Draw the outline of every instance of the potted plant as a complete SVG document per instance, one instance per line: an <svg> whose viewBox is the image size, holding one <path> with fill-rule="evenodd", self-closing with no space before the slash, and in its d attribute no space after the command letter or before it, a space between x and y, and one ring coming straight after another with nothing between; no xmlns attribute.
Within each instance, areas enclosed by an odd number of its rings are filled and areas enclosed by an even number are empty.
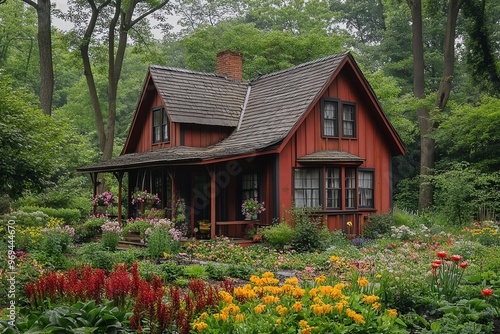
<svg viewBox="0 0 500 334"><path fill-rule="evenodd" d="M266 210L264 201L260 202L256 199L251 198L246 200L242 202L241 208L242 212L245 217L245 220L255 220L257 219L257 215L260 214Z"/></svg>
<svg viewBox="0 0 500 334"><path fill-rule="evenodd" d="M141 207L141 216L145 218L145 208L146 204L151 205L155 204L159 204L161 202L158 196L158 194L154 194L150 193L146 190L142 190L136 189L133 193L131 197L132 199L132 204L140 203Z"/></svg>
<svg viewBox="0 0 500 334"><path fill-rule="evenodd" d="M95 206L109 206L116 205L117 203L115 199L113 194L107 191L104 192L95 196L92 200L92 204Z"/></svg>

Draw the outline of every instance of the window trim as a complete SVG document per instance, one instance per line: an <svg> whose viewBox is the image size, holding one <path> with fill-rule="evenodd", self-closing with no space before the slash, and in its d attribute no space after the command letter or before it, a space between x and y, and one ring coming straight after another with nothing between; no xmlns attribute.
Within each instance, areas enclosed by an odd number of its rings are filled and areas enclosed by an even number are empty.
<svg viewBox="0 0 500 334"><path fill-rule="evenodd" d="M373 168L359 168L357 173L358 185L357 184L358 189L357 193L358 203L358 207L361 208L374 209L375 207L375 169ZM371 173L372 175L372 188L361 188L360 185L359 178L359 174L360 172ZM360 195L361 193L361 189L371 189L372 193L372 204L371 206L367 205L361 205Z"/></svg>
<svg viewBox="0 0 500 334"><path fill-rule="evenodd" d="M367 209L375 209L375 168L360 168L350 165L344 165L341 164L337 165L328 165L313 167L292 167L293 189L292 198L295 206L297 207L296 192L296 183L295 172L298 170L318 170L319 174L319 206L326 212L346 212ZM331 207L327 207L328 195L327 182L328 174L327 169L334 168L339 169L340 179L340 188L339 192L340 196L340 207L336 208ZM373 183L372 196L373 206L364 206L360 205L359 197L360 193L359 182L359 172L371 172L373 176ZM355 186L350 188L346 188L346 177L348 169L354 170L354 178ZM347 192L348 190L354 193L354 207L347 207Z"/></svg>
<svg viewBox="0 0 500 334"><path fill-rule="evenodd" d="M321 99L320 107L321 119L321 126L322 136L326 138L338 138L340 133L339 130L339 107L341 104L339 99L329 98L325 98ZM324 112L325 104L327 103L334 103L336 104L336 108L334 116L334 135L329 135L325 134L325 123L326 121Z"/></svg>
<svg viewBox="0 0 500 334"><path fill-rule="evenodd" d="M356 103L352 102L344 101L342 101L342 118L341 122L342 126L342 137L347 138L357 138L357 110ZM348 106L353 107L353 120L347 120L347 122L344 118L344 106ZM346 122L353 123L353 134L351 135L346 135L344 132L344 125Z"/></svg>
<svg viewBox="0 0 500 334"><path fill-rule="evenodd" d="M170 122L167 114L164 107L160 106L152 108L152 144L169 143L170 141ZM160 111L161 117L161 124L155 125L155 113ZM160 139L157 141L155 138L155 131L156 127L160 133ZM165 125L166 129L167 136L165 136Z"/></svg>
<svg viewBox="0 0 500 334"><path fill-rule="evenodd" d="M357 139L357 125L358 119L357 115L358 111L356 102L350 101L345 101L337 98L333 98L325 97L320 100L320 108L321 130L321 134L323 138L330 138L353 139ZM329 135L325 134L325 117L324 112L325 104L329 102L336 103L337 107L336 110L335 121L334 135ZM353 123L353 135L344 135L344 105L348 106L352 106L354 110L353 119L352 121L348 121Z"/></svg>

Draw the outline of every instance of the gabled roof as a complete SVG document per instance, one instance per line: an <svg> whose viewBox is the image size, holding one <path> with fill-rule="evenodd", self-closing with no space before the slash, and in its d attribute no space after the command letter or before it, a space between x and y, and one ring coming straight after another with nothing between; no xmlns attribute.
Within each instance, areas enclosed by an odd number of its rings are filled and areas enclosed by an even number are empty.
<svg viewBox="0 0 500 334"><path fill-rule="evenodd" d="M235 156L258 153L270 153L279 151L304 119L342 68L348 63L356 74L362 87L375 106L375 113L379 120L381 130L389 135L390 145L397 152L403 152L403 146L397 134L382 111L373 91L357 66L349 52L344 52L263 76L245 83L217 75L156 66L151 66L149 71L155 85L163 99L168 114L174 122L230 126L236 128L230 136L217 144L204 148L177 147L140 153L125 154L115 159L80 168L80 172L115 170L138 167L147 164L169 164L213 160Z"/></svg>
<svg viewBox="0 0 500 334"><path fill-rule="evenodd" d="M242 105L244 101L246 89L246 85L240 81L213 74L196 72L192 71L152 65L149 69L150 74L156 87L164 102L168 114L173 122L182 123L189 123L209 125L216 125L232 127L237 127Z"/></svg>
<svg viewBox="0 0 500 334"><path fill-rule="evenodd" d="M297 159L298 162L303 163L332 163L330 162L339 163L343 162L350 163L357 163L362 164L365 160L365 159L347 152L340 151L334 150L321 150L323 151L318 151L301 157Z"/></svg>

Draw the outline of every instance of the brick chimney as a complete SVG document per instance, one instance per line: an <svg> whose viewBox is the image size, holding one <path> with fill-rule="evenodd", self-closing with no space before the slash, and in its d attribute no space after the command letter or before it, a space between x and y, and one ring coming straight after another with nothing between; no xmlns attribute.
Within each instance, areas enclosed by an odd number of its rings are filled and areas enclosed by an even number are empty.
<svg viewBox="0 0 500 334"><path fill-rule="evenodd" d="M217 74L236 79L242 81L242 56L241 52L237 51L229 50L218 52L217 57L217 63L216 61L217 69Z"/></svg>

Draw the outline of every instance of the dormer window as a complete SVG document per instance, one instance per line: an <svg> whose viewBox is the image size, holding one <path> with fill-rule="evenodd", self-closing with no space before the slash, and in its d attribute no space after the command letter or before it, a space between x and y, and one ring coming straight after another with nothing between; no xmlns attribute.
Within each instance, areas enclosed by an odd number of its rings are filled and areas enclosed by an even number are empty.
<svg viewBox="0 0 500 334"><path fill-rule="evenodd" d="M325 137L335 137L356 138L356 109L354 103L346 102L335 99L323 99L321 102L321 116L323 135ZM339 129L343 130L340 133Z"/></svg>
<svg viewBox="0 0 500 334"><path fill-rule="evenodd" d="M168 117L164 108L161 107L157 107L152 110L153 116L153 143L169 142L169 121Z"/></svg>

